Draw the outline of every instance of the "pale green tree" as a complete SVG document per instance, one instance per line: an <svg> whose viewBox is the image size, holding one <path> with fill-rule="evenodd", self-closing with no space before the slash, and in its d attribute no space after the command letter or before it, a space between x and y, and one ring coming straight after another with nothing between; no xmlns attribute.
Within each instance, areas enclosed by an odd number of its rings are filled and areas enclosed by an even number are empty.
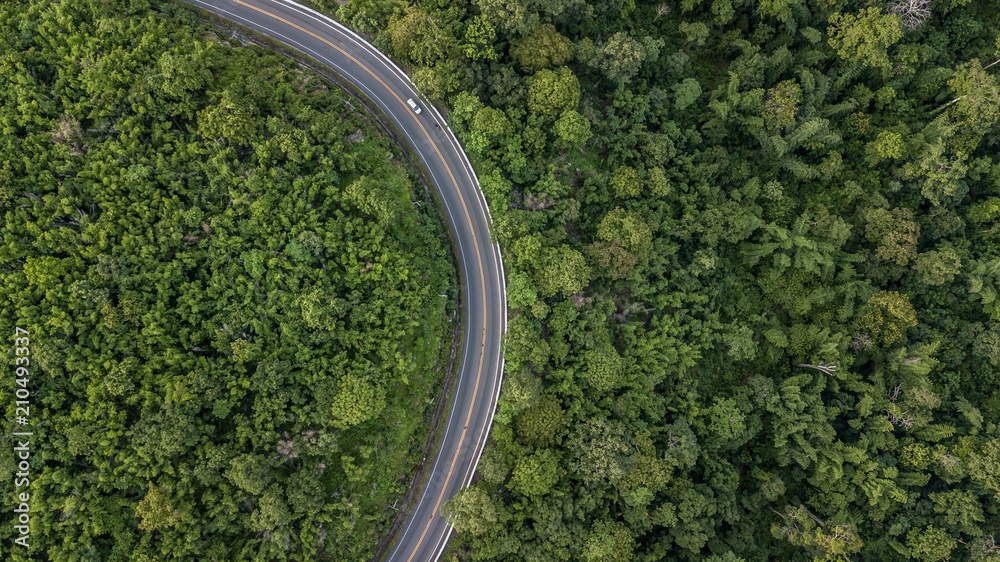
<svg viewBox="0 0 1000 562"><path fill-rule="evenodd" d="M441 515L446 517L449 524L454 525L455 530L460 533L467 533L473 535L482 535L498 522L499 517L496 505L488 492L476 484L470 487L462 489L450 500L441 505Z"/></svg>
<svg viewBox="0 0 1000 562"><path fill-rule="evenodd" d="M857 319L855 326L858 331L869 336L877 343L887 347L902 339L907 329L917 325L916 313L907 296L901 294L895 291L881 291L867 300L867 311Z"/></svg>
<svg viewBox="0 0 1000 562"><path fill-rule="evenodd" d="M333 399L331 414L331 422L334 427L345 428L359 424L378 415L385 408L385 392L381 385L373 383L366 377L351 373L344 373L338 384L338 390Z"/></svg>
<svg viewBox="0 0 1000 562"><path fill-rule="evenodd" d="M795 80L784 80L772 88L768 89L765 95L765 103L762 111L766 126L771 129L784 129L793 125L801 98L801 88Z"/></svg>
<svg viewBox="0 0 1000 562"><path fill-rule="evenodd" d="M937 562L950 559L951 554L957 545L957 540L943 530L930 525L926 529L912 528L907 534L907 545L910 550L911 557L922 562Z"/></svg>
<svg viewBox="0 0 1000 562"><path fill-rule="evenodd" d="M525 73L534 73L543 69L562 66L571 60L574 53L573 42L559 33L552 24L546 23L535 26L530 33L513 41L510 52L511 56L521 67Z"/></svg>
<svg viewBox="0 0 1000 562"><path fill-rule="evenodd" d="M135 508L135 515L140 521L138 526L141 530L150 532L176 525L180 520L180 516L172 506L170 497L171 489L167 486L157 486L149 481L147 493Z"/></svg>
<svg viewBox="0 0 1000 562"><path fill-rule="evenodd" d="M605 73L610 80L620 85L629 82L638 72L645 58L645 51L640 43L624 32L616 32L606 42L596 48L594 56L588 63Z"/></svg>
<svg viewBox="0 0 1000 562"><path fill-rule="evenodd" d="M466 41L463 47L465 55L472 60L494 60L499 57L495 50L496 35L496 31L492 22L483 15L477 15L467 24L465 35Z"/></svg>
<svg viewBox="0 0 1000 562"><path fill-rule="evenodd" d="M561 144L568 147L570 146L581 147L585 145L592 135L590 121L572 108L563 112L559 119L555 122L554 130Z"/></svg>
<svg viewBox="0 0 1000 562"><path fill-rule="evenodd" d="M475 0L474 2L479 8L483 16L506 32L521 34L526 33L537 21L538 15L529 11L527 2L520 0Z"/></svg>
<svg viewBox="0 0 1000 562"><path fill-rule="evenodd" d="M939 250L935 250L918 254L915 261L914 268L919 274L922 282L926 284L936 286L951 282L961 270L962 262L954 248L948 247L943 247Z"/></svg>
<svg viewBox="0 0 1000 562"><path fill-rule="evenodd" d="M635 546L635 542L628 528L620 522L616 521L609 522L602 520L594 524L583 545L581 555L582 559L587 562L627 562L633 559L633 553Z"/></svg>
<svg viewBox="0 0 1000 562"><path fill-rule="evenodd" d="M702 94L702 89L698 81L693 78L685 78L683 81L673 87L675 94L675 106L677 110L682 110L693 104Z"/></svg>
<svg viewBox="0 0 1000 562"><path fill-rule="evenodd" d="M868 240L878 245L876 255L881 258L901 266L906 265L916 257L919 228L911 209L905 208L886 209L877 208L869 210L866 214L867 225L865 235Z"/></svg>
<svg viewBox="0 0 1000 562"><path fill-rule="evenodd" d="M974 130L981 133L987 131L1000 117L1000 82L997 77L982 68L978 59L974 59L957 67L948 84L957 96L950 104L956 104L952 112L956 119L970 126Z"/></svg>
<svg viewBox="0 0 1000 562"><path fill-rule="evenodd" d="M586 286L590 279L591 271L582 253L566 245L562 245L555 248L547 248L544 264L538 274L537 283L543 295L552 296L559 294L566 297L579 292Z"/></svg>
<svg viewBox="0 0 1000 562"><path fill-rule="evenodd" d="M638 172L633 168L629 166L622 166L617 168L610 179L610 184L618 197L626 198L637 197L640 195L642 188L642 182Z"/></svg>
<svg viewBox="0 0 1000 562"><path fill-rule="evenodd" d="M561 67L555 70L544 69L538 72L529 80L527 105L530 111L535 114L553 120L566 111L574 109L579 102L581 93L579 81L569 68Z"/></svg>
<svg viewBox="0 0 1000 562"><path fill-rule="evenodd" d="M511 488L529 497L538 497L548 493L559 480L562 470L559 465L558 459L551 449L539 449L532 454L518 460L513 472L510 482Z"/></svg>
<svg viewBox="0 0 1000 562"><path fill-rule="evenodd" d="M829 19L830 26L828 30L830 46L834 48L840 57L851 62L858 62L880 68L888 68L892 64L888 55L888 49L904 35L898 15L883 13L879 7L866 8L857 14L845 14L838 12L831 15Z"/></svg>

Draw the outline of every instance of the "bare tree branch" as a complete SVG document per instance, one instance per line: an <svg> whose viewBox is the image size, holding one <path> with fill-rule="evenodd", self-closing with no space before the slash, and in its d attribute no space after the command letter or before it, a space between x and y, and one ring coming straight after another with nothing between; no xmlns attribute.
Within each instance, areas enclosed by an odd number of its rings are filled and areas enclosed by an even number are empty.
<svg viewBox="0 0 1000 562"><path fill-rule="evenodd" d="M902 25L909 30L913 30L921 26L931 15L930 5L932 0L894 0L887 5L887 12L899 16Z"/></svg>

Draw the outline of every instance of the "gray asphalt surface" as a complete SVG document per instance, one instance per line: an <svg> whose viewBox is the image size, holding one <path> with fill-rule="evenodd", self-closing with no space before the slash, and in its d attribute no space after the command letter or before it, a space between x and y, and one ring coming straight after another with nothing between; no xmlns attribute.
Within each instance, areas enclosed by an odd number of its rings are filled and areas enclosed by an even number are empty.
<svg viewBox="0 0 1000 562"><path fill-rule="evenodd" d="M465 300L465 332L452 408L425 487L388 559L394 562L421 562L437 560L452 530L438 512L441 505L470 482L491 424L499 391L502 369L501 339L506 327L506 299L499 247L490 243L488 209L466 157L438 113L420 98L407 77L385 56L345 27L303 6L283 0L185 0L190 3L274 39L321 62L360 89L390 118L419 156L440 196L456 240ZM405 103L411 97L424 110L417 116Z"/></svg>

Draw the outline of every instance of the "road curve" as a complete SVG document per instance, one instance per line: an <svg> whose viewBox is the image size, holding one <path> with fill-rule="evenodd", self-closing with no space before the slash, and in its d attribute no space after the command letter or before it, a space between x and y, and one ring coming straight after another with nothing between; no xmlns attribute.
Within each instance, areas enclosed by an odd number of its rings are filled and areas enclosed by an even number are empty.
<svg viewBox="0 0 1000 562"><path fill-rule="evenodd" d="M441 504L470 482L493 418L500 387L503 366L501 340L506 328L506 294L499 246L490 243L488 208L473 171L460 146L436 110L420 98L407 76L379 51L344 26L308 8L287 0L184 0L192 4L273 39L320 62L350 82L376 103L406 138L419 157L442 200L456 243L465 299L465 330L457 383L450 412L426 485L387 560L394 562L424 562L437 560L452 530L438 512ZM417 116L405 103L410 98L418 101L424 112Z"/></svg>

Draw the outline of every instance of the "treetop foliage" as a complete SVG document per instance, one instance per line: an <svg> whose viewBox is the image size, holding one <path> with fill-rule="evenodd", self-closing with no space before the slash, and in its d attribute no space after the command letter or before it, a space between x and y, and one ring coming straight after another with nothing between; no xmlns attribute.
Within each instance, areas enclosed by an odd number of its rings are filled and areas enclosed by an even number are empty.
<svg viewBox="0 0 1000 562"><path fill-rule="evenodd" d="M145 559L288 560L370 558L391 518L385 511L404 489L399 477L415 464L423 413L447 322L443 293L452 292L453 273L438 221L414 204L412 176L396 148L345 100L347 96L293 62L256 49L232 47L191 17L165 4L156 12L143 2L49 1L0 5L0 275L0 326L9 335L18 326L29 331L32 438L30 549L8 548L16 534L10 519L2 525L5 559L141 560ZM8 419L14 420L16 380L6 376L0 388ZM0 459L4 474L14 474L17 460L8 447ZM14 353L4 354L3 373L14 373ZM0 492L14 498L13 479L4 479Z"/></svg>

